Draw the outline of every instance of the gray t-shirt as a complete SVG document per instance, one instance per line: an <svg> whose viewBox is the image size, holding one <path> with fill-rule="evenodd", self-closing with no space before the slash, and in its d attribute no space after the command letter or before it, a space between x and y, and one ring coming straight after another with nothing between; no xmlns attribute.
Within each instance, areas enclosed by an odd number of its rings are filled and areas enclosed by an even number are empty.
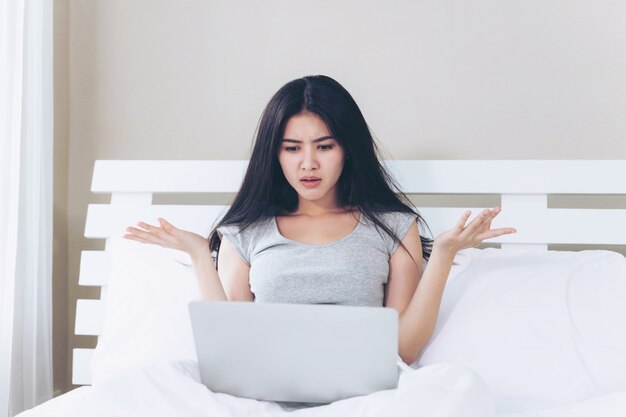
<svg viewBox="0 0 626 417"><path fill-rule="evenodd" d="M250 267L250 286L256 302L311 304L332 304L362 306L382 306L389 270L389 259L399 245L386 233L365 216L361 214L361 219L353 231L342 239L326 244L305 244L288 239L281 235L274 217L255 223L240 233L237 226L221 226L217 231L233 245L241 257ZM409 213L389 212L380 215L381 221L391 229L402 240L411 225L417 217Z"/></svg>

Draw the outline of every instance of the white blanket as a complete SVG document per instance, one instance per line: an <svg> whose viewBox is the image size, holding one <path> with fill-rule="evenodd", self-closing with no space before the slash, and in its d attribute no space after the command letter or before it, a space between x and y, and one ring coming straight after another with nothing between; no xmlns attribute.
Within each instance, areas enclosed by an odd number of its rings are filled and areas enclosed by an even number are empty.
<svg viewBox="0 0 626 417"><path fill-rule="evenodd" d="M220 393L213 393L199 382L199 372L195 362L162 362L121 372L92 387L82 387L46 403L32 410L22 413L21 417L63 416L67 417L110 416L142 416L237 417L241 416L260 417L280 416L309 417L401 417L405 416L448 417L494 417L494 401L484 381L473 372L463 367L445 364L430 365L416 370L402 372L398 389L377 392L366 396L356 397L321 406L290 411L277 403L240 398ZM622 417L626 415L626 391L624 391L550 409L514 414L502 414L495 417Z"/></svg>
<svg viewBox="0 0 626 417"><path fill-rule="evenodd" d="M493 399L484 381L473 372L460 366L439 364L402 372L397 389L381 391L364 396L350 398L327 405L293 410L272 402L240 398L210 391L199 382L199 372L196 362L162 362L147 366L133 368L113 375L95 386L65 395L20 415L20 417L36 417L58 415L69 416L151 416L228 417L251 416L259 417L282 416L376 417L380 416L401 417L405 416L452 417L493 417L494 404Z"/></svg>

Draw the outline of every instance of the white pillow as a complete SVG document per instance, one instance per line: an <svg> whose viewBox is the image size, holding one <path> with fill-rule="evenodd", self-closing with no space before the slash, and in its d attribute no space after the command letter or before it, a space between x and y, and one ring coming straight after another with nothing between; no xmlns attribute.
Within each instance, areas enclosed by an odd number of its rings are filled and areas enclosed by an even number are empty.
<svg viewBox="0 0 626 417"><path fill-rule="evenodd" d="M494 393L498 413L525 411L588 398L613 391L626 390L626 260L618 253L600 250L575 252L556 251L540 252L518 252L490 248L485 250L467 249L458 254L447 283L435 332L419 358L412 366L417 367L440 362L458 363L470 367L484 378Z"/></svg>
<svg viewBox="0 0 626 417"><path fill-rule="evenodd" d="M148 245L121 238L111 238L110 245L111 255L111 270L105 297L106 305L102 335L98 339L98 343L91 362L92 384L96 385L106 377L129 367L162 359L171 360L197 360L188 311L188 303L199 298L196 281L189 257L185 253L152 245Z"/></svg>

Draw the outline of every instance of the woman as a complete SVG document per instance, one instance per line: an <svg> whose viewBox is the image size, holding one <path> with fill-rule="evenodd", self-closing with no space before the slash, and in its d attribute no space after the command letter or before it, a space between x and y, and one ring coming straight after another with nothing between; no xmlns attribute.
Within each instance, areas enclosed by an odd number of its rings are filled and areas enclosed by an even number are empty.
<svg viewBox="0 0 626 417"><path fill-rule="evenodd" d="M229 210L210 235L208 241L195 233L178 229L161 218L157 227L141 222L136 227L129 227L126 238L185 251L193 261L202 298L209 300L242 300L266 302L322 303L395 307L399 314L399 355L406 364L414 362L433 332L445 285L454 257L459 250L476 246L484 240L516 231L511 228L491 229L491 222L501 209L486 210L466 225L471 212L466 212L452 229L441 234L433 241L420 236L419 224L424 222L395 184L379 161L376 145L360 110L350 94L336 81L326 76L309 76L286 83L271 99L261 117L250 162L241 188ZM424 270L422 258L429 262Z"/></svg>

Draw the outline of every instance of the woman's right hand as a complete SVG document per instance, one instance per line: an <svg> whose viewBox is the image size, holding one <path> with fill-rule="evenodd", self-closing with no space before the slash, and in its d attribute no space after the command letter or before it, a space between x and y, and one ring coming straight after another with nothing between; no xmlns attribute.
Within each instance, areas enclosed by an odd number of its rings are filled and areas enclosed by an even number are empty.
<svg viewBox="0 0 626 417"><path fill-rule="evenodd" d="M159 226L150 225L144 222L139 222L136 227L129 226L126 230L128 233L123 236L124 238L148 244L156 244L168 248L184 251L193 258L198 255L202 256L209 251L209 247L207 239L200 235L189 231L178 229L163 219L159 218Z"/></svg>

